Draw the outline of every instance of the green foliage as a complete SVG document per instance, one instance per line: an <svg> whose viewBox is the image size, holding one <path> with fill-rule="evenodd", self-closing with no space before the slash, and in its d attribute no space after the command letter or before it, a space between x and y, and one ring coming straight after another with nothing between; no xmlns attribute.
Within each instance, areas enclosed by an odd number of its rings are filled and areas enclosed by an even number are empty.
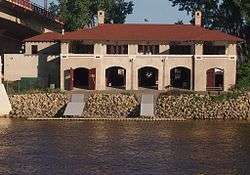
<svg viewBox="0 0 250 175"><path fill-rule="evenodd" d="M244 22L243 16L241 15L241 11L238 5L238 4L235 3L234 0L224 0L218 7L217 13L215 14L213 22L211 25L211 28L217 29L225 32L230 34L242 37L242 32L244 28L245 23Z"/></svg>
<svg viewBox="0 0 250 175"><path fill-rule="evenodd" d="M250 62L248 62L242 65L238 68L237 76L237 80L236 87L238 89L243 89L250 90Z"/></svg>
<svg viewBox="0 0 250 175"><path fill-rule="evenodd" d="M229 34L235 35L246 40L246 44L240 44L241 54L246 57L250 52L250 1L248 0L190 0L170 0L173 6L178 6L180 11L185 11L189 14L194 18L195 11L199 10L203 12L203 16L204 26L209 28L214 29L220 30ZM242 81L242 84L247 82ZM191 22L195 21L193 19Z"/></svg>
<svg viewBox="0 0 250 175"><path fill-rule="evenodd" d="M208 27L210 27L213 21L213 16L214 18L215 14L217 11L219 3L219 0L169 0L172 2L172 6L178 6L180 11L186 11L189 16L191 14L193 18L194 18L194 13L199 10L203 12L204 25ZM190 22L193 23L194 21L194 19Z"/></svg>
<svg viewBox="0 0 250 175"><path fill-rule="evenodd" d="M105 22L108 23L124 23L127 16L127 15L132 14L133 10L134 3L131 1L128 2L124 0L58 0L58 4L52 3L50 5L50 11L55 14L59 15L62 19L64 19L66 24L65 27L66 30L71 31L76 30L83 27L88 26L90 27L95 25L95 21L98 9L99 10L104 10L105 12Z"/></svg>
<svg viewBox="0 0 250 175"><path fill-rule="evenodd" d="M234 90L232 91L224 92L224 93L217 95L213 95L215 96L210 95L210 97L213 101L217 102L216 101L222 102L223 101L228 101L233 99L237 99L238 98L246 92L243 90Z"/></svg>
<svg viewBox="0 0 250 175"><path fill-rule="evenodd" d="M250 1L248 0L239 0L241 1L237 0L234 0L234 1L238 6L240 9L242 16L245 18L247 25L250 25Z"/></svg>

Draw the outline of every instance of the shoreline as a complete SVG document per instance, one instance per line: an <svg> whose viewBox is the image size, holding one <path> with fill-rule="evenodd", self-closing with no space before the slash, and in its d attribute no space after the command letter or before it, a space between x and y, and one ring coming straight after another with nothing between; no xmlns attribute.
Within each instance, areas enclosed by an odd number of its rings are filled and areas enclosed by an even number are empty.
<svg viewBox="0 0 250 175"><path fill-rule="evenodd" d="M182 118L183 119L178 118L174 119L170 119L164 118L166 119L154 118L136 118L26 118L27 121L146 121L152 122L150 121L187 121L186 119Z"/></svg>
<svg viewBox="0 0 250 175"><path fill-rule="evenodd" d="M66 105L69 101L71 95L59 92L49 93L41 93L30 94L14 95L9 96L13 109L8 117L14 119L26 119L35 121L36 120L78 120L82 121L90 120L94 121L101 120L106 121L117 120L124 121L122 120L161 121L173 121L196 120L220 120L224 121L229 120L248 120L250 117L250 96L248 93L238 94L230 94L226 96L217 96L194 94L178 94L178 92L166 93L161 93L155 98L154 107L155 116L150 117L140 116L140 96L137 94L128 94L124 93L108 94L107 93L101 94L96 93L88 95L86 99L86 105L82 115L77 117L67 118L62 117Z"/></svg>
<svg viewBox="0 0 250 175"><path fill-rule="evenodd" d="M65 117L57 118L34 118L30 117L26 118L16 118L5 116L1 116L0 119L7 119L19 121L51 121L60 122L67 121L78 122L82 121L82 122L86 121L95 122L93 121L110 122L189 122L193 121L194 122L198 121L225 122L249 122L250 120L248 119L220 119L216 118L210 119L194 119L176 118L94 118L96 117L90 118L69 118Z"/></svg>

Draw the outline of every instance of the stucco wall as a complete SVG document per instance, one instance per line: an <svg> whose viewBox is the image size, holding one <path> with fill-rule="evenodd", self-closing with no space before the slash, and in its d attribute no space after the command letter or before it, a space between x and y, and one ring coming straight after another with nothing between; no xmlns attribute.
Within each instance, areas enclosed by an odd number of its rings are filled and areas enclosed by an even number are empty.
<svg viewBox="0 0 250 175"><path fill-rule="evenodd" d="M205 57L200 57L195 59L195 91L204 91L206 90L207 78L207 70L211 69L212 68L218 68L223 70L224 72L224 89L227 90L234 85L235 85L236 81L236 57L230 58L232 57L219 56L215 57L203 56Z"/></svg>
<svg viewBox="0 0 250 175"><path fill-rule="evenodd" d="M7 81L13 81L20 80L22 76L23 77L38 77L38 56L28 56L26 57L22 54L5 54L4 57L4 80Z"/></svg>
<svg viewBox="0 0 250 175"><path fill-rule="evenodd" d="M96 90L102 90L106 89L106 78L105 74L107 69L114 66L126 69L126 90L138 90L138 70L143 67L152 67L158 70L158 89L161 90L170 85L170 70L177 67L181 67L188 68L191 72L191 76L194 72L194 77L192 75L190 81L191 85L191 89L198 91L206 91L206 71L211 68L220 68L224 70L224 84L225 90L235 84L236 74L236 44L230 43L227 44L226 51L227 55L217 55L209 56L203 55L203 43L195 43L195 55L142 55L138 54L138 44L129 43L128 51L129 55L106 55L106 43L100 43L95 44L95 54L91 55L81 54L68 54L69 43L60 43L60 60L57 56L51 57L43 54L34 56L28 54L30 51L32 43L26 43L26 54L14 55L5 55L5 80L12 81L20 79L22 77L45 77L62 89L67 89L69 78L69 72L70 68L76 69L77 68L85 68L89 69L96 68ZM54 46L56 43L48 42L39 42L38 45L40 50L46 49ZM165 52L169 50L169 44L160 43L160 51Z"/></svg>
<svg viewBox="0 0 250 175"><path fill-rule="evenodd" d="M60 44L56 42L26 42L25 45L25 54L29 55L32 54L32 45L37 45L38 47L38 54L42 54L55 55L59 55L60 51Z"/></svg>
<svg viewBox="0 0 250 175"><path fill-rule="evenodd" d="M59 58L58 56L38 55L30 55L28 56L24 54L5 54L4 57L4 80L7 81L15 81L19 80L23 77L36 78L40 78L46 83L50 83L55 84L58 88L59 86Z"/></svg>
<svg viewBox="0 0 250 175"><path fill-rule="evenodd" d="M228 56L207 56L201 57L195 59L195 68L193 71L193 56L191 55L173 56L175 55L163 56L124 56L106 55L99 59L88 57L87 56L84 58L80 56L79 57L75 56L74 57L70 56L68 58L61 61L61 77L68 77L63 73L73 67L73 69L82 67L87 69L96 68L97 72L96 77L96 90L102 90L106 89L106 78L105 74L107 69L114 66L119 67L126 69L126 90L138 90L138 70L143 67L152 67L158 69L158 89L162 91L165 87L170 85L170 72L172 68L181 67L188 68L191 72L195 71L195 75L194 80L192 76L190 80L191 88L194 81L194 88L197 91L206 91L206 84L207 80L206 73L208 69L213 68L219 68L224 70L224 86L226 90L235 84L236 74L236 58L234 59ZM65 80L61 79L61 86L64 87Z"/></svg>

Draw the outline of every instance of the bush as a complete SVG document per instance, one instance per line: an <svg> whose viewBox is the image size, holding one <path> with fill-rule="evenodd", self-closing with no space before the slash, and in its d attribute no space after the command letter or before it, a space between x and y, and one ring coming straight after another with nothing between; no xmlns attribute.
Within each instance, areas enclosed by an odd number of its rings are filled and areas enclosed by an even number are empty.
<svg viewBox="0 0 250 175"><path fill-rule="evenodd" d="M246 90L250 90L250 63L249 61L243 65L241 65L238 69L237 76L236 89Z"/></svg>

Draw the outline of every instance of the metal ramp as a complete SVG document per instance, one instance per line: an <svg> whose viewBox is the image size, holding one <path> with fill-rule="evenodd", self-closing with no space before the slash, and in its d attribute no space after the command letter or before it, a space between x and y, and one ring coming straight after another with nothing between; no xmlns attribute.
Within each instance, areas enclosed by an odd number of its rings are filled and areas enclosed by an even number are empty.
<svg viewBox="0 0 250 175"><path fill-rule="evenodd" d="M142 95L142 98L140 108L140 115L142 116L153 117L154 115L154 95L148 94L150 95Z"/></svg>
<svg viewBox="0 0 250 175"><path fill-rule="evenodd" d="M84 95L82 94L72 94L71 98L71 102L68 103L64 112L63 116L81 116L83 112L85 105L84 99Z"/></svg>

